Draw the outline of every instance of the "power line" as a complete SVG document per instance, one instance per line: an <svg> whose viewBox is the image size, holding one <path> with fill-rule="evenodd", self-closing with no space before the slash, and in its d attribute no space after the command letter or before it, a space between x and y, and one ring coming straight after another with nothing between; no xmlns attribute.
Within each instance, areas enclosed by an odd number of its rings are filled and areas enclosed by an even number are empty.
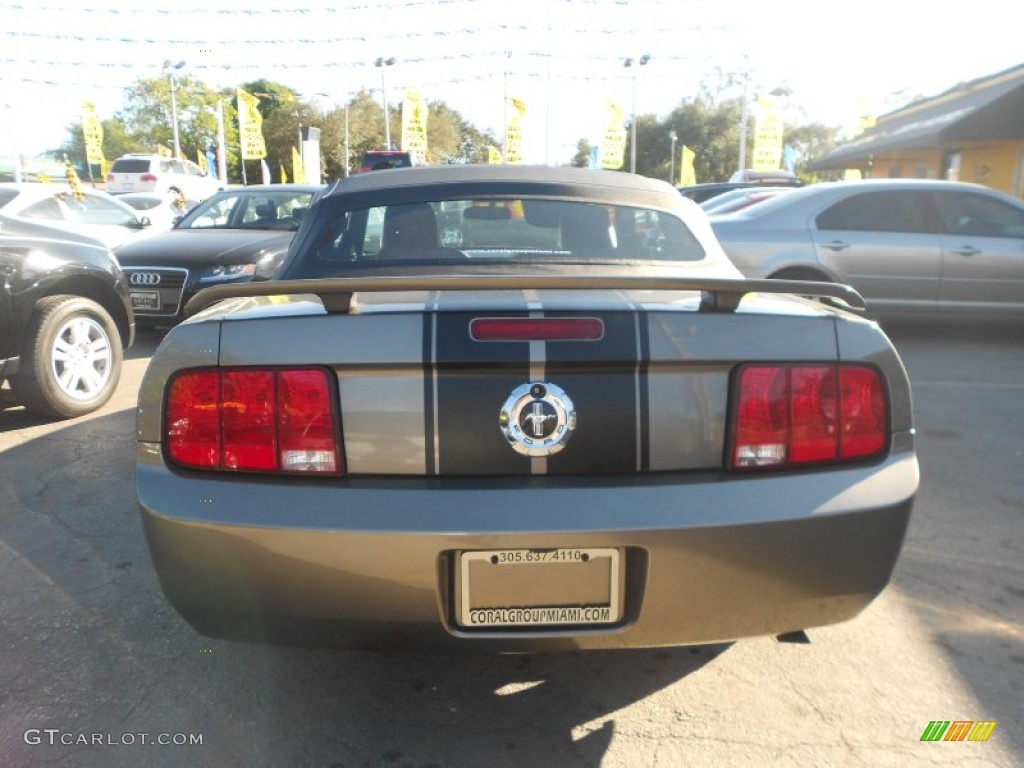
<svg viewBox="0 0 1024 768"><path fill-rule="evenodd" d="M260 39L245 38L231 39L218 37L216 46L267 46L276 47L296 45L332 45L358 43L371 43L379 47L380 41L401 40L405 45L411 40L440 40L463 37L473 39L482 35L498 33L532 33L540 31L540 26L495 24L494 25L385 34L375 34L371 37L361 34L309 37L279 37ZM121 43L131 45L146 45L205 46L210 44L200 37L184 38L67 34L6 29L0 32L0 37L14 39L21 38L59 44L72 42L89 43ZM553 31L579 38L594 36L629 36L630 31L622 28L596 27L583 27L567 28L561 27ZM687 32L696 35L729 31L733 26L724 24L689 28ZM668 29L644 31L645 36L662 35L669 36L674 44L678 44L678 33ZM644 42L645 49L657 44L648 37Z"/></svg>

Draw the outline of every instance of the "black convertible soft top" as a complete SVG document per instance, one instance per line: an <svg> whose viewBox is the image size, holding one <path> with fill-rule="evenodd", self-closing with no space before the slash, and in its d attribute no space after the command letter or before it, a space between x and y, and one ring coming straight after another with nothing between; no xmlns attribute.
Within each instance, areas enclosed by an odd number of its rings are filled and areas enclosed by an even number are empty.
<svg viewBox="0 0 1024 768"><path fill-rule="evenodd" d="M499 186L503 183L516 183L518 190L525 183L547 186L552 185L573 190L572 196L587 197L595 187L603 187L628 196L630 191L656 193L679 197L675 188L663 181L623 172L547 166L483 164L462 164L390 169L386 171L355 175L338 181L325 194L325 198L387 190L395 200L394 193L404 188L451 184L479 183Z"/></svg>

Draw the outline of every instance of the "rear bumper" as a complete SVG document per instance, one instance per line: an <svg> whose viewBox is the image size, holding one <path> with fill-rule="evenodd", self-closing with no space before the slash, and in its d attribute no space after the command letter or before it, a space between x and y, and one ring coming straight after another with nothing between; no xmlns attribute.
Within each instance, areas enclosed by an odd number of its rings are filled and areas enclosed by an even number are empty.
<svg viewBox="0 0 1024 768"><path fill-rule="evenodd" d="M364 479L336 483L284 482L178 474L165 467L157 445L138 443L137 484L144 526L162 588L174 607L203 634L255 641L370 647L464 647L504 651L625 648L710 643L785 632L844 621L858 615L887 584L900 551L918 484L918 463L906 436L906 446L878 465L790 476L726 478L715 473L603 479L583 483L540 477L508 484L482 480ZM619 548L624 563L623 620L613 627L566 627L548 630L466 630L455 623L456 554L466 549L554 548Z"/></svg>

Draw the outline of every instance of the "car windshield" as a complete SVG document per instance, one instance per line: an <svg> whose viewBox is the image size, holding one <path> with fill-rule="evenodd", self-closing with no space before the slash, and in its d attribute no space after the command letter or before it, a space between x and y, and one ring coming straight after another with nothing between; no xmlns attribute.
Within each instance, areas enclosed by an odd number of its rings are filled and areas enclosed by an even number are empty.
<svg viewBox="0 0 1024 768"><path fill-rule="evenodd" d="M587 263L684 262L702 260L705 251L681 219L670 213L654 209L532 197L500 198L491 197L397 204L347 210L320 217L323 224L304 240L311 245L298 248L292 276L325 277L384 266L515 262L560 264Z"/></svg>
<svg viewBox="0 0 1024 768"><path fill-rule="evenodd" d="M178 224L177 229L259 229L295 231L312 202L314 195L312 191L295 190L261 191L240 190L220 194L197 206Z"/></svg>

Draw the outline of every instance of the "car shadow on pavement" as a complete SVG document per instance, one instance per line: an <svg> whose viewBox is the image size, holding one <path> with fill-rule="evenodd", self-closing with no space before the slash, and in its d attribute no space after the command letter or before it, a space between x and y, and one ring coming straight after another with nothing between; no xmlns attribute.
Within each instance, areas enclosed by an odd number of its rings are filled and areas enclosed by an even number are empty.
<svg viewBox="0 0 1024 768"><path fill-rule="evenodd" d="M124 360L149 359L170 328L162 326L158 328L143 326L137 328L133 346L124 352Z"/></svg>
<svg viewBox="0 0 1024 768"><path fill-rule="evenodd" d="M728 649L727 645L659 650L516 655L383 653L261 646L209 639L195 633L164 600L153 569L137 511L134 481L134 408L63 423L2 453L5 481L0 487L0 616L0 682L7 696L0 698L0 765L22 765L68 760L77 766L162 765L329 766L383 765L448 766L599 765L613 738L634 741L643 755L646 725L633 722L623 733L617 712L701 669ZM29 729L58 729L85 734L202 734L203 746L151 749L140 744L115 746L31 745L23 736ZM690 715L681 711L663 712L667 726Z"/></svg>
<svg viewBox="0 0 1024 768"><path fill-rule="evenodd" d="M52 423L53 419L37 415L27 410L19 404L9 390L0 390L0 433L11 432Z"/></svg>

